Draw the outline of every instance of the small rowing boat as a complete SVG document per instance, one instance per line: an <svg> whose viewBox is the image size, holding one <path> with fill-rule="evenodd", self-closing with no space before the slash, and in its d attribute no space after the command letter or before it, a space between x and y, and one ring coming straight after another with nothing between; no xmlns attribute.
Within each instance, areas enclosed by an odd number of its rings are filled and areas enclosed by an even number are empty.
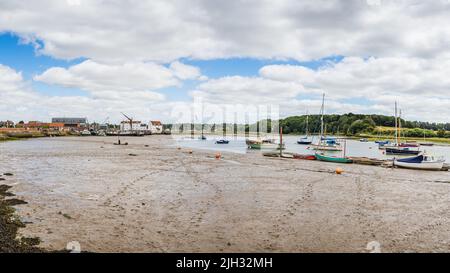
<svg viewBox="0 0 450 273"><path fill-rule="evenodd" d="M271 139L266 139L260 140L262 139L253 140L247 139L246 142L248 148L251 149L255 149L259 150L266 149L285 149L285 147L284 142L282 145L280 144L275 143L275 141Z"/></svg>
<svg viewBox="0 0 450 273"><path fill-rule="evenodd" d="M312 144L312 139L311 139L307 137L304 137L300 139L297 142L298 144L303 145L308 145Z"/></svg>
<svg viewBox="0 0 450 273"><path fill-rule="evenodd" d="M215 142L217 144L229 144L229 140L222 139Z"/></svg>
<svg viewBox="0 0 450 273"><path fill-rule="evenodd" d="M423 142L418 143L422 146L434 146L434 143L424 142Z"/></svg>
<svg viewBox="0 0 450 273"><path fill-rule="evenodd" d="M316 160L316 156L314 155L297 154L293 154L293 158L295 159L310 160Z"/></svg>
<svg viewBox="0 0 450 273"><path fill-rule="evenodd" d="M323 154L316 153L315 156L317 159L317 160L329 162L338 163L351 163L354 162L350 159L346 157L340 157L330 156L326 156Z"/></svg>

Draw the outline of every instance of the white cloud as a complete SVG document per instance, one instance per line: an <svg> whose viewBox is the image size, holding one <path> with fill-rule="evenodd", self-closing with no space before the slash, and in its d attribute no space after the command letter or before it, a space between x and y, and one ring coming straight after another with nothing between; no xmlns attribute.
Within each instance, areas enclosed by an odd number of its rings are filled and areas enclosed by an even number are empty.
<svg viewBox="0 0 450 273"><path fill-rule="evenodd" d="M169 68L158 64L138 62L119 64L103 64L88 60L68 68L54 67L47 70L43 73L34 77L34 80L65 87L81 89L87 91L94 97L108 99L112 100L121 99L126 96L152 100L163 100L164 96L160 93L154 92L153 90L182 85L180 80L195 79L201 76L200 70L196 67L191 66L176 62L172 63Z"/></svg>
<svg viewBox="0 0 450 273"><path fill-rule="evenodd" d="M216 103L235 103L258 104L280 103L280 102L294 98L302 91L302 87L300 84L293 82L282 82L258 77L250 78L252 77L233 76L210 80L199 85L195 91L191 92L192 97L201 97L205 102Z"/></svg>
<svg viewBox="0 0 450 273"><path fill-rule="evenodd" d="M103 122L108 116L113 123L122 120L121 112L125 112L145 122L151 119L161 119L165 121L169 121L171 117L171 108L178 103L162 101L160 97L155 98L152 92L144 91L133 91L131 95L127 95L127 92L117 91L108 91L106 86L99 84L93 84L88 80L86 86L97 88L102 91L93 91L94 94L100 93L105 96L51 96L42 94L34 91L29 83L25 81L20 73L9 67L0 64L0 120L10 119L15 121L24 120L34 120L49 121L51 117L58 116L75 116L86 117L91 121ZM70 80L75 75L69 75L69 77L63 77L58 84L64 84L68 85L75 83ZM49 73L46 77L54 79L61 74L59 71L55 74ZM62 73L70 73L66 71Z"/></svg>
<svg viewBox="0 0 450 273"><path fill-rule="evenodd" d="M357 112L390 114L394 99L400 101L408 118L432 121L448 121L450 117L449 107L450 37L450 4L446 1L419 2L414 0L395 1L337 0L276 1L260 0L223 1L205 0L184 1L180 0L122 1L79 0L63 1L52 0L34 1L20 1L4 0L0 2L0 31L12 32L20 36L23 42L33 44L38 53L65 59L84 57L88 60L68 68L51 68L33 79L49 84L86 90L90 97L72 97L45 96L32 90L19 73L4 66L0 75L0 93L4 103L0 107L3 114L14 112L19 116L35 114L42 117L60 113L94 116L95 111L115 115L120 108L144 116L152 114L164 116L167 108L190 102L169 102L161 89L181 86L185 80L202 81L190 94L211 103L234 103L279 104L284 115L304 113L306 106L312 112L320 107L318 95L325 91L327 95L327 112ZM351 56L336 64L330 63L316 71L301 66L273 65L262 67L256 77L232 76L209 80L198 68L181 63L180 59L212 59L236 57L245 58L310 60L334 55Z"/></svg>
<svg viewBox="0 0 450 273"><path fill-rule="evenodd" d="M449 96L450 82L448 75L450 71L450 59L436 59L402 58L370 58L366 60L358 57L348 57L338 63L326 65L316 71L305 67L288 65L269 65L260 69L261 76L269 79L287 82L297 82L302 84L309 90L328 93L331 97L342 98L361 98L374 99L383 95L412 96L418 95L444 98Z"/></svg>
<svg viewBox="0 0 450 273"><path fill-rule="evenodd" d="M185 1L181 0L121 1L60 1L56 0L28 1L3 0L0 4L0 31L10 31L18 34L30 41L41 39L45 45L38 51L59 58L71 58L84 57L103 62L158 61L167 63L182 58L207 59L236 57L314 59L332 55L394 57L448 57L450 52L448 45L450 41L449 17L450 5L447 1L433 1L419 2L414 0L394 1L379 1L380 5L374 5L365 0L309 0L303 1L287 0L275 1L263 0L219 1L203 0Z"/></svg>
<svg viewBox="0 0 450 273"><path fill-rule="evenodd" d="M370 58L366 60L358 57L349 57L336 64L330 63L316 70L296 65L270 65L262 67L259 72L260 77L226 77L208 81L199 85L196 91L191 95L202 97L206 102L225 103L274 103L279 104L283 116L305 113L306 109L313 113L320 108L320 94L327 93L327 113L379 113L391 115L394 101L399 101L405 113L405 117L411 119L446 122L450 119L450 80L448 76L450 69L450 60L444 59L435 59L427 60L415 58Z"/></svg>
<svg viewBox="0 0 450 273"><path fill-rule="evenodd" d="M175 76L182 80L192 79L196 79L201 77L202 76L199 68L181 63L181 62L176 61L170 64L170 68Z"/></svg>

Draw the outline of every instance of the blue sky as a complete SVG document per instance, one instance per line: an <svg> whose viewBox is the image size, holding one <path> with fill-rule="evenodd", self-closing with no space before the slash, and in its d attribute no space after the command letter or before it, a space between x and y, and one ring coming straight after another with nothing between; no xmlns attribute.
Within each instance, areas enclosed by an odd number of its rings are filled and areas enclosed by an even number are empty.
<svg viewBox="0 0 450 273"><path fill-rule="evenodd" d="M192 2L165 0L142 0L130 5L125 1L75 0L59 1L55 0L25 1L3 0L0 4L0 99L0 119L49 119L55 115L81 115L92 119L101 120L108 116L118 121L121 117L119 111L127 111L142 119L170 119L174 108L187 109L197 97L210 104L221 105L253 104L258 105L278 105L281 117L311 112L319 112L322 93L326 93L326 113L361 113L392 114L394 102L398 101L407 119L448 122L450 118L450 80L450 51L448 46L450 2L442 1L422 3L411 0L391 2L386 0L376 4L372 1L327 1L317 5L315 1L283 0L279 1L243 0L217 2L213 5L206 0Z"/></svg>
<svg viewBox="0 0 450 273"><path fill-rule="evenodd" d="M71 96L76 95L85 96L89 96L88 92L75 88L66 88L55 85L51 85L37 81L33 81L33 76L41 74L48 69L54 67L62 67L66 68L83 62L87 58L79 58L71 60L58 59L39 53L32 44L22 42L18 36L10 33L4 33L0 35L0 64L6 65L16 70L21 72L26 81L30 81L34 89L41 94L53 96ZM302 62L294 60L288 60L284 61L276 60L267 60L247 58L239 58L208 60L195 60L184 58L179 60L185 64L197 67L201 70L202 74L206 76L210 79L232 76L257 77L259 69L267 65L285 64L286 65L299 65L313 69L317 69L322 66L330 62L339 62L344 57L340 56L334 56L312 61ZM187 80L179 87L170 87L159 90L164 93L169 100L190 100L188 92L194 89L199 82L195 80ZM42 41L37 42L42 46Z"/></svg>

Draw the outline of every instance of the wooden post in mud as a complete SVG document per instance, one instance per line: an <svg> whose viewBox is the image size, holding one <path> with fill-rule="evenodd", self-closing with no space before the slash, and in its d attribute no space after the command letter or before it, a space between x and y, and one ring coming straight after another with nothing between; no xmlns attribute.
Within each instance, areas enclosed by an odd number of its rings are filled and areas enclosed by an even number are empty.
<svg viewBox="0 0 450 273"><path fill-rule="evenodd" d="M280 147L279 145L280 151L280 158L282 157L283 145L283 130L281 125L280 128L280 145L279 143Z"/></svg>

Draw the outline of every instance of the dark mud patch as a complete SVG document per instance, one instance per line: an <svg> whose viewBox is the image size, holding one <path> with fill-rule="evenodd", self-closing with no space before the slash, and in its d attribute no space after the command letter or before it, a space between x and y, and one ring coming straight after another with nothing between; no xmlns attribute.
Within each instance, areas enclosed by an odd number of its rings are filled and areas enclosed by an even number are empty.
<svg viewBox="0 0 450 273"><path fill-rule="evenodd" d="M18 230L26 226L15 213L13 206L18 205L26 204L25 201L17 199L7 199L4 197L15 196L8 191L12 186L4 185L0 185L0 253L30 253L43 252L45 251L37 246L40 244L40 239L36 237L32 238L22 237L18 237Z"/></svg>

